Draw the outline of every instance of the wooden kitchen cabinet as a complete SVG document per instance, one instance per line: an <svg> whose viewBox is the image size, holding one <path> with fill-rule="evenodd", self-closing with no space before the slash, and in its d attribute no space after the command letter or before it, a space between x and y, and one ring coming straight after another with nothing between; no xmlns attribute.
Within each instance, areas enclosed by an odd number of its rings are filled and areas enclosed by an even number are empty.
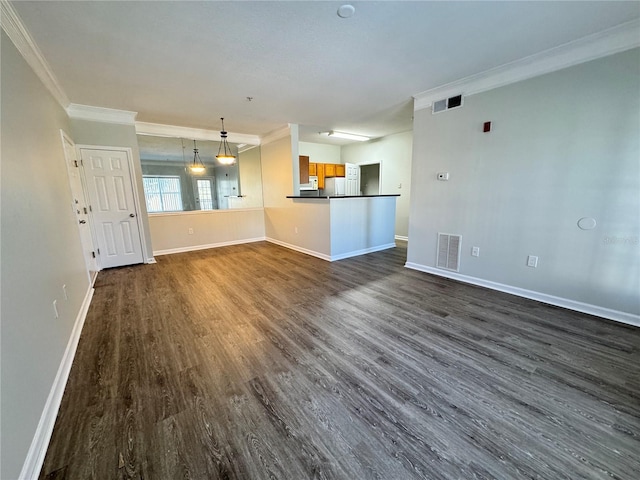
<svg viewBox="0 0 640 480"><path fill-rule="evenodd" d="M335 177L336 175L336 164L324 164L324 171L325 177Z"/></svg>
<svg viewBox="0 0 640 480"><path fill-rule="evenodd" d="M343 164L336 164L335 172L335 176L338 177L345 177L346 172L345 171L345 165Z"/></svg>
<svg viewBox="0 0 640 480"><path fill-rule="evenodd" d="M316 175L318 178L318 188L320 189L324 189L325 185L325 164L318 163L317 165L316 163Z"/></svg>
<svg viewBox="0 0 640 480"><path fill-rule="evenodd" d="M309 163L309 156L305 156L299 155L299 169L300 183L305 184L309 183L309 177L310 173L309 168L310 164Z"/></svg>
<svg viewBox="0 0 640 480"><path fill-rule="evenodd" d="M316 176L317 174L317 165L316 163L312 163L310 162L308 166L308 174L311 176Z"/></svg>

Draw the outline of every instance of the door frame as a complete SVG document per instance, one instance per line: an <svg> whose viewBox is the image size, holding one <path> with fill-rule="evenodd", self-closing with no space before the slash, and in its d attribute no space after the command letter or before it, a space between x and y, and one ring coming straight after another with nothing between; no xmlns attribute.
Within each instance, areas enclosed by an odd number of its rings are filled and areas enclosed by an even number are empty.
<svg viewBox="0 0 640 480"><path fill-rule="evenodd" d="M142 211L140 200L140 191L142 180L136 174L133 162L133 151L131 147L78 144L76 146L78 158L82 160L81 149L113 151L125 152L128 158L129 172L132 183L133 196L134 202L134 207L136 211L136 221L138 228L141 244L143 263L154 263L155 261L148 254L145 229L142 219ZM86 178L83 164L81 162L82 173L86 180ZM93 212L91 212L93 223ZM101 270L103 265L99 264ZM146 216L146 208L144 211Z"/></svg>
<svg viewBox="0 0 640 480"><path fill-rule="evenodd" d="M366 166L375 165L379 165L379 174L378 178L379 182L378 189L378 193L379 195L382 190L382 182L383 166L383 162L384 161L381 160L377 161L369 161L362 163L358 163L359 167Z"/></svg>
<svg viewBox="0 0 640 480"><path fill-rule="evenodd" d="M75 142L71 138L63 129L60 129L61 140L63 148L63 153L65 158L66 172L69 179L69 189L72 196L72 202L73 202L74 193L71 184L70 158L68 158L65 143L66 142L73 148L76 153L76 162L78 162L79 157ZM88 264L85 258L85 266L90 284L93 285L98 272L101 268L98 256L94 256L93 261L93 265ZM90 201L88 195L84 170L80 161L77 166L83 198L85 205L89 205ZM93 252L97 249L93 218L90 211L86 213L91 240L91 248ZM86 247L79 225L78 226L78 232L82 249ZM72 203L72 209L75 217L77 217L76 212L77 207ZM86 253L83 250L83 259ZM91 268L92 266L95 267L95 271Z"/></svg>

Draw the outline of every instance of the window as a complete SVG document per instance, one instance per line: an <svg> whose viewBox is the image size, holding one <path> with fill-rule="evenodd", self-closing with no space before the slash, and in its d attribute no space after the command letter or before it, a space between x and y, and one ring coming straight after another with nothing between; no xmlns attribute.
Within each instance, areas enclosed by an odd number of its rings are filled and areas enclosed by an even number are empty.
<svg viewBox="0 0 640 480"><path fill-rule="evenodd" d="M143 176L143 183L148 213L179 211L183 211L182 199L179 176Z"/></svg>
<svg viewBox="0 0 640 480"><path fill-rule="evenodd" d="M197 191L200 210L213 210L214 208L213 202L212 183L211 179L197 179L196 183L197 185Z"/></svg>

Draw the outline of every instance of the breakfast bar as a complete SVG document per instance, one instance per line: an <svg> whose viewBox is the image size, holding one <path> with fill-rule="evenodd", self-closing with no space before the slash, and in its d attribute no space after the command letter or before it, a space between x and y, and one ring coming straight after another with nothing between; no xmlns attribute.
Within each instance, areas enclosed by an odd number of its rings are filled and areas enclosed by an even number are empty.
<svg viewBox="0 0 640 480"><path fill-rule="evenodd" d="M319 204L328 211L328 227L325 233L329 238L330 252L328 260L333 261L395 247L395 229L396 199L399 194L387 195L331 196L286 196L295 203L297 208L302 208L306 205L313 206L315 210Z"/></svg>

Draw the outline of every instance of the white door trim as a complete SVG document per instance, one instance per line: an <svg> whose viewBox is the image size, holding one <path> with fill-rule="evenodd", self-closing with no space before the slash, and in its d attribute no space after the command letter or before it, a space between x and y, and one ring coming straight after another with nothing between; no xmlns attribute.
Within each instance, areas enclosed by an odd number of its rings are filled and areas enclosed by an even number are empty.
<svg viewBox="0 0 640 480"><path fill-rule="evenodd" d="M154 263L153 257L149 257L147 247L146 237L144 227L142 220L142 211L140 202L139 185L141 185L141 179L137 176L133 167L133 152L131 147L105 146L78 144L76 147L78 153L78 157L81 158L81 150L84 149L94 150L117 151L124 152L127 154L129 161L129 172L131 176L135 210L136 210L136 224L137 222L141 242L142 254L144 263Z"/></svg>
<svg viewBox="0 0 640 480"><path fill-rule="evenodd" d="M62 129L60 129L61 138L65 160L67 177L71 177L70 163L70 159L67 154L67 149L65 146L65 141L75 150L76 145L68 134ZM83 250L83 258L85 258L85 266L90 284L93 284L95 278L95 274L92 279L92 269L85 257L85 246L82 234L80 230L81 227L77 225L80 242ZM85 205L88 205L86 187L82 168L78 165L78 169L83 198ZM86 215L89 220L88 225L91 235L92 250L95 250L96 243L93 228L93 223L89 214ZM73 202L74 195L71 178L69 178L69 188ZM94 258L94 265L96 272L99 270L99 263L97 262L97 258ZM72 204L72 209L74 213L74 217L77 217L75 211L77 207ZM79 158L77 153L76 149L76 158Z"/></svg>
<svg viewBox="0 0 640 480"><path fill-rule="evenodd" d="M382 188L383 166L383 160L378 160L380 161L368 161L364 163L359 163L356 165L363 166L374 165L378 164L379 166L379 177L378 194L381 194Z"/></svg>

